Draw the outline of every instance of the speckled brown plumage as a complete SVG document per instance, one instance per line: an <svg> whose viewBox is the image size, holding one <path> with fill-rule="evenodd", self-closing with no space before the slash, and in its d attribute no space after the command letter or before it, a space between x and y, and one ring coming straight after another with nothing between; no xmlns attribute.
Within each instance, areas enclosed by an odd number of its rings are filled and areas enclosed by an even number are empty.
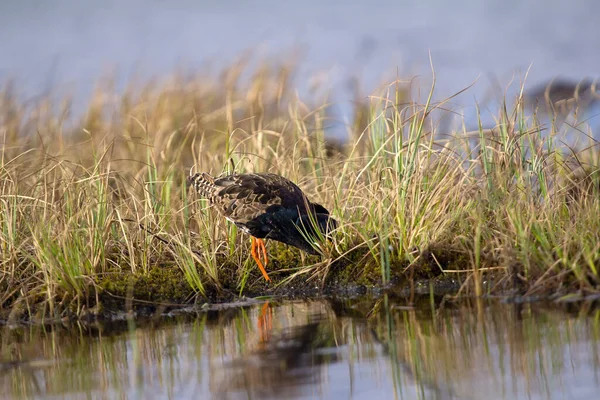
<svg viewBox="0 0 600 400"><path fill-rule="evenodd" d="M260 239L268 238L297 247L311 254L319 254L305 235L316 236L316 227L326 236L337 224L335 220L330 218L328 210L316 203L311 203L298 186L280 175L264 173L235 174L218 178L214 178L205 172L188 177L188 181L199 195L209 200L220 213L243 230L259 240L258 247L263 246L262 250L266 256L266 251ZM302 227L304 233L299 232L298 227ZM261 269L261 263L257 260Z"/></svg>
<svg viewBox="0 0 600 400"><path fill-rule="evenodd" d="M294 209L298 208L302 214L306 214L306 204L307 200L304 194L295 184L283 177L275 174L235 174L215 179L206 173L200 173L189 178L198 194L210 200L222 215L231 221L242 226L276 206Z"/></svg>

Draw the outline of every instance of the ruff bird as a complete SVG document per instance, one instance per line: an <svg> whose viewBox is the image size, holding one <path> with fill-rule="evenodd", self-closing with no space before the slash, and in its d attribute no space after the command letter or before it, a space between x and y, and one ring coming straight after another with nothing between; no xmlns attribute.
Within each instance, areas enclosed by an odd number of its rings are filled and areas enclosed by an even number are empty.
<svg viewBox="0 0 600 400"><path fill-rule="evenodd" d="M337 227L337 221L330 217L328 209L319 204L310 202L306 196L297 185L280 175L268 173L256 173L236 174L220 177L213 177L206 173L198 173L188 177L188 184L192 186L197 194L209 200L223 216L252 237L251 253L265 279L271 281L265 269L268 259L264 239L272 239L298 248L312 255L320 254L313 245L314 238L321 235L328 237L329 233Z"/></svg>

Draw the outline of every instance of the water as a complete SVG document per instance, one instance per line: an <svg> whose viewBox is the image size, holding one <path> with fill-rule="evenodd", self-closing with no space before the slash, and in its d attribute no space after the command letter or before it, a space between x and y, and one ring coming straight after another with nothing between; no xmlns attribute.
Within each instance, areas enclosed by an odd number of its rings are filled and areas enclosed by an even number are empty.
<svg viewBox="0 0 600 400"><path fill-rule="evenodd" d="M378 299L360 298L349 301L333 300L255 303L163 318L87 326L81 325L2 329L1 336L0 392L4 398L259 399L513 399L594 399L600 389L600 311L594 308L537 304L508 304L467 301L456 303L425 298L418 300L416 308L408 307L408 299L383 297Z"/></svg>
<svg viewBox="0 0 600 400"><path fill-rule="evenodd" d="M86 1L72 0L37 1L33 0L3 0L0 4L0 82L14 77L18 91L29 98L62 90L88 96L98 79L112 71L121 86L135 77L164 76L177 70L195 71L211 64L217 69L232 62L246 50L254 48L257 56L280 60L288 57L294 47L302 50L301 65L295 84L305 97L313 80L321 81L332 90L340 120L349 117L351 95L348 91L349 78L358 77L363 86L365 96L382 83L387 83L399 76L409 78L417 75L423 102L431 82L430 55L436 70L437 82L435 99L441 100L476 81L475 86L445 106L466 117L469 130L477 127L475 101L480 104L484 125L492 125L505 90L512 80L509 97L515 93L527 74L527 83L531 86L559 75L576 81L586 76L597 77L600 53L596 51L600 28L596 16L600 10L600 3L595 0L533 0L525 2L517 0L398 1L378 0L348 2L339 0L327 1L308 0L297 2L227 0L223 2L179 0ZM84 109L85 101L75 101L75 106Z"/></svg>

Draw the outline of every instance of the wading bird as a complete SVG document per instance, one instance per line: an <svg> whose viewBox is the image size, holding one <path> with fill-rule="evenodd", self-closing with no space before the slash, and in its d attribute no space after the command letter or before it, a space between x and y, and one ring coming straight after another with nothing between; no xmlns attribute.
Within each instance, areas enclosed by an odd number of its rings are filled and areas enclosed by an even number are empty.
<svg viewBox="0 0 600 400"><path fill-rule="evenodd" d="M312 255L319 254L311 242L320 235L326 236L337 227L337 222L329 216L329 211L319 204L310 202L300 188L286 178L275 174L261 173L234 174L218 178L213 177L206 173L198 173L188 177L188 182L200 196L209 200L226 219L232 222L245 232L251 235L252 244L251 253L265 279L271 281L265 269L268 259L264 239L272 239L298 248Z"/></svg>

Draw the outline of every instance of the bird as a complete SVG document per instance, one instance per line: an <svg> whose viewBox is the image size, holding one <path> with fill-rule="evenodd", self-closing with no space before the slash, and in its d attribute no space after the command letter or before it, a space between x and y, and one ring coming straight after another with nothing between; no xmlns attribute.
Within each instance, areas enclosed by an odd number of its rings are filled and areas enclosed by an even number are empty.
<svg viewBox="0 0 600 400"><path fill-rule="evenodd" d="M312 244L319 233L329 239L331 232L337 228L337 221L330 217L329 211L320 204L310 202L307 197L297 185L281 175L270 173L235 173L220 177L214 177L207 173L201 172L188 176L187 181L200 197L207 199L218 211L223 216L243 231L251 236L251 254L266 281L271 281L265 268L269 262L264 239L271 239L298 248L307 253L314 255L320 254Z"/></svg>

